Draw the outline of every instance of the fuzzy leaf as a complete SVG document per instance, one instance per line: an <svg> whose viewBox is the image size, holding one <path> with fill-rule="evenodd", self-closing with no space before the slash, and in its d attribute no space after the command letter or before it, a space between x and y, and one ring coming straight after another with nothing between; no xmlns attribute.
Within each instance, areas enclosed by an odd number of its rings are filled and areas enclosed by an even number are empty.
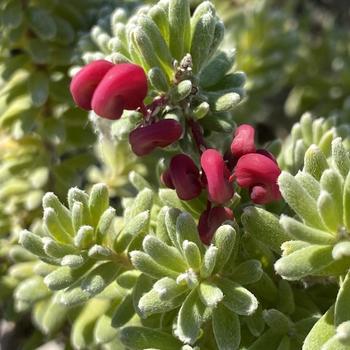
<svg viewBox="0 0 350 350"><path fill-rule="evenodd" d="M166 268L176 271L183 272L187 267L182 256L176 248L167 245L154 236L148 234L143 241L143 248L146 253L155 261L159 264Z"/></svg>
<svg viewBox="0 0 350 350"><path fill-rule="evenodd" d="M230 278L236 282L242 285L253 283L257 282L261 277L263 272L261 263L257 260L255 260L251 259L244 262L235 267L230 275Z"/></svg>
<svg viewBox="0 0 350 350"><path fill-rule="evenodd" d="M157 279L168 276L168 277L177 278L178 273L160 265L153 260L150 256L143 252L139 251L132 251L130 254L131 261L135 268L149 276Z"/></svg>
<svg viewBox="0 0 350 350"><path fill-rule="evenodd" d="M215 246L211 245L206 251L203 258L202 265L200 270L200 274L202 278L206 278L208 277L212 274L216 264L217 254L218 254L218 250Z"/></svg>
<svg viewBox="0 0 350 350"><path fill-rule="evenodd" d="M273 309L268 309L270 310L264 310L263 313L263 317L267 325L271 328L281 333L285 334L287 333L289 329L290 323L289 319L281 312L277 310Z"/></svg>
<svg viewBox="0 0 350 350"><path fill-rule="evenodd" d="M350 172L349 172L345 180L344 186L343 199L343 206L344 210L343 215L343 220L346 227L350 230Z"/></svg>
<svg viewBox="0 0 350 350"><path fill-rule="evenodd" d="M94 337L96 344L103 344L111 342L111 341L117 337L118 331L118 330L111 326L111 316L107 314L105 314L100 317L96 323L94 330Z"/></svg>
<svg viewBox="0 0 350 350"><path fill-rule="evenodd" d="M341 285L336 299L334 313L334 322L335 326L339 326L342 323L346 321L350 320L350 311L348 306L350 301L350 272L348 272L346 276L346 277Z"/></svg>
<svg viewBox="0 0 350 350"><path fill-rule="evenodd" d="M184 299L185 295L180 295L172 299L164 300L163 298L161 301L159 294L155 289L151 289L148 293L144 294L140 299L138 303L138 308L140 311L143 318L146 318L151 315L160 313L164 313L174 309L180 306Z"/></svg>
<svg viewBox="0 0 350 350"><path fill-rule="evenodd" d="M214 244L218 251L217 250L216 264L214 269L215 273L221 271L229 259L233 250L236 240L236 232L232 226L228 225L222 225L216 230L214 237Z"/></svg>
<svg viewBox="0 0 350 350"><path fill-rule="evenodd" d="M197 292L197 289L193 289L184 302L181 307L178 316L176 329L175 333L178 338L183 342L189 344L193 344L199 336L200 332L200 327L202 322L202 318L205 308L200 299Z"/></svg>
<svg viewBox="0 0 350 350"><path fill-rule="evenodd" d="M264 243L269 247L278 253L282 252L281 251L281 244L286 241L290 239L289 235L288 235L280 224L278 219L276 216L261 208L251 207L247 207L242 216L242 222L244 227L247 232L253 235L256 239L260 240Z"/></svg>
<svg viewBox="0 0 350 350"><path fill-rule="evenodd" d="M240 315L249 315L253 314L256 310L258 306L258 302L254 295L249 291L243 287L238 284L227 279L219 279L217 283L220 288L224 294L223 304L232 311Z"/></svg>
<svg viewBox="0 0 350 350"><path fill-rule="evenodd" d="M279 187L283 197L292 209L304 220L306 224L319 229L324 229L324 224L323 226L322 220L317 210L316 202L303 188L296 180L292 175L288 173L283 171L278 180Z"/></svg>
<svg viewBox="0 0 350 350"><path fill-rule="evenodd" d="M94 228L90 226L86 225L80 227L75 237L74 238L74 244L77 248L84 249L88 248L89 247L93 244L95 235Z"/></svg>
<svg viewBox="0 0 350 350"><path fill-rule="evenodd" d="M315 145L311 145L308 149L305 154L304 163L304 167L303 171L305 171L311 174L315 179L320 180L322 174L327 168L328 170L328 165L327 160L323 152Z"/></svg>
<svg viewBox="0 0 350 350"><path fill-rule="evenodd" d="M69 234L64 228L61 224L55 211L51 208L46 208L44 211L43 221L46 229L51 236L56 240L62 243L71 243L72 239L72 238Z"/></svg>
<svg viewBox="0 0 350 350"><path fill-rule="evenodd" d="M238 316L230 310L221 304L219 304L217 308L214 309L213 314L213 330L217 345L219 350L234 350L239 348L241 335L240 334L240 324Z"/></svg>
<svg viewBox="0 0 350 350"><path fill-rule="evenodd" d="M126 347L131 348L137 350L143 350L152 347L156 349L163 350L179 350L181 343L171 335L150 328L140 327L125 327L120 330L119 335L120 340Z"/></svg>
<svg viewBox="0 0 350 350"><path fill-rule="evenodd" d="M332 197L331 194L324 190L322 190L317 202L317 205L319 212L324 224L331 232L336 233L338 229L339 223L341 223L342 217L342 211L339 212L339 208L335 203L335 198Z"/></svg>
<svg viewBox="0 0 350 350"><path fill-rule="evenodd" d="M136 215L151 209L153 203L154 195L153 191L147 188L146 188L139 192L135 199L130 212L130 218L132 218L133 219Z"/></svg>
<svg viewBox="0 0 350 350"><path fill-rule="evenodd" d="M277 349L283 337L283 335L277 331L273 329L269 329L256 340L248 349L249 350L253 350L272 349Z"/></svg>
<svg viewBox="0 0 350 350"><path fill-rule="evenodd" d="M172 56L179 61L182 59L185 54L189 52L190 38L191 33L190 22L190 9L189 4L187 0L170 0L169 3L168 17L169 19L169 45Z"/></svg>
<svg viewBox="0 0 350 350"><path fill-rule="evenodd" d="M334 164L338 170L341 175L345 178L349 172L350 170L350 161L349 156L342 143L342 139L338 137L339 138L335 138L332 142L332 157Z"/></svg>
<svg viewBox="0 0 350 350"><path fill-rule="evenodd" d="M279 222L282 226L291 236L297 240L305 241L309 243L316 244L331 244L335 242L335 237L325 231L313 228L285 215L281 215Z"/></svg>
<svg viewBox="0 0 350 350"><path fill-rule="evenodd" d="M308 276L317 275L318 272L323 269L329 265L333 262L332 253L332 246L324 245L310 245L310 246L300 249L290 254L279 259L275 264L275 271L286 279L291 280L296 280Z"/></svg>
<svg viewBox="0 0 350 350"><path fill-rule="evenodd" d="M37 235L27 230L23 230L20 234L19 243L26 249L30 252L40 257L41 256L45 257L47 255L46 254L43 247L43 242L40 236Z"/></svg>
<svg viewBox="0 0 350 350"><path fill-rule="evenodd" d="M112 317L111 322L112 327L117 328L121 327L124 325L134 316L135 312L133 305L133 297L131 294L127 294L119 304L115 310Z"/></svg>
<svg viewBox="0 0 350 350"><path fill-rule="evenodd" d="M189 267L197 271L200 269L201 263L201 254L199 249L197 245L191 241L185 240L182 245L183 252L187 263Z"/></svg>
<svg viewBox="0 0 350 350"><path fill-rule="evenodd" d="M197 226L194 220L191 215L185 212L183 212L177 217L176 224L176 233L178 245L182 248L182 245L185 240L192 242L193 242L197 245L200 250L203 250L203 246L199 238L199 236Z"/></svg>
<svg viewBox="0 0 350 350"><path fill-rule="evenodd" d="M322 349L322 347L335 333L334 324L333 326L334 320L334 307L332 306L317 322L313 327L307 336L305 340L303 345L302 350L318 350Z"/></svg>
<svg viewBox="0 0 350 350"><path fill-rule="evenodd" d="M320 189L320 184L313 176L306 172L302 171L298 171L298 172L295 176L295 178L302 187L309 193L311 197L317 200L319 196L321 188Z"/></svg>
<svg viewBox="0 0 350 350"><path fill-rule="evenodd" d="M164 277L156 282L153 286L153 288L158 294L160 299L163 300L167 300L172 299L183 293L187 290L187 286L177 284L176 281L167 277Z"/></svg>
<svg viewBox="0 0 350 350"><path fill-rule="evenodd" d="M179 245L177 238L177 219L180 214L180 210L173 208L171 208L166 212L165 217L165 223L168 233L168 235L171 241L174 246L181 250L181 248Z"/></svg>
<svg viewBox="0 0 350 350"><path fill-rule="evenodd" d="M223 298L224 297L222 292L215 284L208 282L205 281L200 284L198 289L198 293L203 304L207 306L208 307L214 307L214 309L217 305Z"/></svg>
<svg viewBox="0 0 350 350"><path fill-rule="evenodd" d="M103 213L108 209L109 205L109 195L107 186L105 184L99 183L100 184L96 184L92 187L91 192L89 198L89 208L93 222L92 223L93 226L96 226L98 223L98 221Z"/></svg>

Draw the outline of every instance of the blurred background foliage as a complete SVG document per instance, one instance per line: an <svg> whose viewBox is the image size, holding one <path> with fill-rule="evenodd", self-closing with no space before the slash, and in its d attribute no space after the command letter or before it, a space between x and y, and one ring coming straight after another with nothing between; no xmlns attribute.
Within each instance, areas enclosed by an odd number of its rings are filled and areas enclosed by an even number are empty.
<svg viewBox="0 0 350 350"><path fill-rule="evenodd" d="M13 292L18 284L33 275L34 257L19 251L17 236L19 229L30 228L35 231L42 211L41 202L43 194L49 190L58 194L63 201L69 187L89 188L94 183L102 181L107 184L118 206L118 196L129 195L131 191L127 176L130 171L135 169L145 174L145 166L132 156L125 144L107 140L99 142L89 123L87 113L76 108L69 94L69 71L72 66L82 64L81 55L90 49L87 38L93 38L94 32L91 28L106 27L114 8L120 6L130 11L140 4L136 1L95 0L1 0L0 5L0 314L10 323L2 322L0 326L1 345L8 348L35 349L53 336L54 332L48 336L33 330L36 316L13 299ZM225 46L237 48L237 68L247 75L247 97L232 114L237 123L246 122L257 125L259 142L263 143L287 136L293 125L306 110L319 117L336 117L339 125L350 122L350 7L347 0L214 0L218 13L225 22L227 35ZM70 336L62 322L61 326L59 340ZM43 292L43 299L49 300L51 296ZM81 310L74 310L75 316L69 316L73 320ZM191 1L194 6L201 1Z"/></svg>

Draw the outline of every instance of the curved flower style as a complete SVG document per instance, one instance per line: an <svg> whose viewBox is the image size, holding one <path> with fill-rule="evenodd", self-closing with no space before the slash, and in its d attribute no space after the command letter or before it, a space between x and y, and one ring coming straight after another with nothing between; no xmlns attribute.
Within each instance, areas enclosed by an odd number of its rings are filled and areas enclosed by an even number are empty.
<svg viewBox="0 0 350 350"><path fill-rule="evenodd" d="M114 120L120 118L124 109L129 110L134 110L143 106L143 101L147 94L147 77L142 67L134 64L126 63L116 65L111 69L108 72L97 87L93 95L91 105L96 114L104 118Z"/></svg>
<svg viewBox="0 0 350 350"><path fill-rule="evenodd" d="M281 171L273 158L264 154L256 153L250 153L242 156L238 161L234 171L234 176L239 186L245 188L249 188L252 201L257 204L265 204L275 200L279 200L281 196L277 182L278 176L280 175Z"/></svg>
<svg viewBox="0 0 350 350"><path fill-rule="evenodd" d="M147 155L148 154L158 147L165 147L171 144L176 141L180 138L182 133L182 129L181 125L176 120L172 119L164 119L156 123L150 125L138 127L132 131L129 135L129 140L132 149L135 154L139 156Z"/></svg>
<svg viewBox="0 0 350 350"><path fill-rule="evenodd" d="M222 155L217 150L213 149L208 149L201 155L201 165L205 174L206 178L209 200L215 203L219 204L223 204L230 200L234 193L233 188L229 181L229 171L226 166L223 159Z"/></svg>
<svg viewBox="0 0 350 350"><path fill-rule="evenodd" d="M236 128L234 137L231 144L231 151L233 155L237 158L239 158L245 154L251 153L255 153L256 149L254 141L255 129L251 126L247 124L243 124Z"/></svg>
<svg viewBox="0 0 350 350"><path fill-rule="evenodd" d="M95 91L98 85L109 70L114 67L114 64L108 61L104 60L98 60L92 62L81 69L73 78L70 85L70 91L74 101L80 108L87 110L92 110L91 103Z"/></svg>
<svg viewBox="0 0 350 350"><path fill-rule="evenodd" d="M232 220L234 218L232 210L226 207L215 207L205 210L201 215L198 224L198 230L201 241L205 244L209 245L211 242L213 236L216 231L221 225L224 221L228 220Z"/></svg>
<svg viewBox="0 0 350 350"><path fill-rule="evenodd" d="M192 159L185 154L179 154L174 156L171 160L169 168L164 174L162 178L165 184L169 187L175 189L177 194L180 199L185 200L190 200L200 195L202 188L200 180L200 176L199 171L196 165Z"/></svg>
<svg viewBox="0 0 350 350"><path fill-rule="evenodd" d="M91 63L81 69L73 78L70 87L71 93L76 104L80 107L87 110L92 110L101 117L114 120L120 118L124 109L129 110L134 110L143 106L143 101L147 94L147 77L142 67L129 63L125 63L116 65L105 60L99 60Z"/></svg>

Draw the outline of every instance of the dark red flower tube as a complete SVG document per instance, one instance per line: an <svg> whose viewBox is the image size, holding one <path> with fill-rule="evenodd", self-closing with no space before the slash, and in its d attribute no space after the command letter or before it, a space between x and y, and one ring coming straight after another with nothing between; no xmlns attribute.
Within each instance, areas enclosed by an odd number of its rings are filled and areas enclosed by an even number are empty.
<svg viewBox="0 0 350 350"><path fill-rule="evenodd" d="M213 149L208 149L201 155L201 165L206 177L207 188L209 196L210 201L214 202L218 204L223 204L230 200L234 193L232 185L229 182L230 173L225 164L222 156L217 150Z"/></svg>
<svg viewBox="0 0 350 350"><path fill-rule="evenodd" d="M259 204L265 204L275 200L279 200L281 196L277 182L278 177L281 172L275 160L271 158L273 156L269 156L259 153L252 153L241 156L238 161L234 171L234 176L239 186L247 188L251 191L250 195L253 202Z"/></svg>
<svg viewBox="0 0 350 350"><path fill-rule="evenodd" d="M91 103L93 95L98 85L109 70L113 68L114 64L105 60L98 60L92 62L81 69L73 78L70 85L70 91L74 101L80 108L87 110L91 110Z"/></svg>
<svg viewBox="0 0 350 350"><path fill-rule="evenodd" d="M147 94L147 78L143 68L137 65L129 63L117 64L111 69L107 73L97 87L93 95L91 105L95 113L101 117L114 120L120 118L124 110L134 110L143 106L143 101Z"/></svg>
<svg viewBox="0 0 350 350"><path fill-rule="evenodd" d="M244 155L244 154L253 153L256 151L254 140L255 131L253 127L247 124L242 124L244 125L241 125L236 129L235 134L233 140L231 144L231 151L233 155L237 158L238 158Z"/></svg>
<svg viewBox="0 0 350 350"><path fill-rule="evenodd" d="M192 159L188 156L184 154L178 154L171 159L169 169L164 174L163 179L164 183L168 183L167 187L175 188L177 194L180 199L185 200L190 200L200 195L202 188L201 184L199 171L196 165Z"/></svg>
<svg viewBox="0 0 350 350"><path fill-rule="evenodd" d="M233 214L232 210L226 207L215 207L210 209L205 210L201 215L199 219L198 226L198 230L201 241L205 244L208 245L211 243L213 236L218 228L221 226L224 221L229 220L233 220Z"/></svg>
<svg viewBox="0 0 350 350"><path fill-rule="evenodd" d="M129 135L129 142L133 151L136 155L141 156L146 155L152 152L155 148L160 147L165 147L173 143L178 140L181 136L182 132L182 128L180 123L173 119L165 119L150 125L138 127L132 131Z"/></svg>

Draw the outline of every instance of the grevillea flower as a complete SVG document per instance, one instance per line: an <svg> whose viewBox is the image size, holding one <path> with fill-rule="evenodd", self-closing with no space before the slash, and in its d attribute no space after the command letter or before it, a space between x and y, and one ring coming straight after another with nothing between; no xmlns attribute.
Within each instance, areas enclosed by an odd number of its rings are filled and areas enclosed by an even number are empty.
<svg viewBox="0 0 350 350"><path fill-rule="evenodd" d="M279 200L281 196L277 182L278 176L280 175L281 171L278 166L272 155L267 156L264 151L260 153L251 153L243 155L238 161L234 171L234 176L239 186L245 188L249 188L252 201L258 204L265 204L275 200Z"/></svg>
<svg viewBox="0 0 350 350"><path fill-rule="evenodd" d="M139 156L147 155L148 154L158 147L165 147L173 143L178 140L181 136L182 132L182 128L180 123L173 119L164 119L151 125L136 127L129 135L129 142L134 153Z"/></svg>
<svg viewBox="0 0 350 350"><path fill-rule="evenodd" d="M222 156L217 150L213 149L208 149L201 155L201 165L205 175L207 188L209 197L209 200L218 204L223 204L230 200L234 193L233 188L229 181L230 174L225 164Z"/></svg>
<svg viewBox="0 0 350 350"><path fill-rule="evenodd" d="M201 241L205 244L209 245L215 232L221 225L224 221L233 219L233 214L232 210L226 207L216 207L205 210L201 215L198 224L198 230Z"/></svg>
<svg viewBox="0 0 350 350"><path fill-rule="evenodd" d="M253 127L247 124L242 124L244 125L241 125L236 129L235 134L233 140L231 144L231 151L233 155L237 158L238 158L244 155L244 154L253 153L256 151L254 140L255 131Z"/></svg>
<svg viewBox="0 0 350 350"><path fill-rule="evenodd" d="M171 159L169 169L164 173L162 178L164 183L169 187L175 189L177 194L180 199L185 200L190 200L200 195L202 188L200 180L200 176L199 171L196 165L192 159L188 156L184 154L178 154Z"/></svg>
<svg viewBox="0 0 350 350"><path fill-rule="evenodd" d="M101 117L114 120L120 118L124 110L134 110L143 106L143 101L147 94L147 77L141 66L129 63L117 64L111 69L107 73L97 87L93 95L91 106L95 113Z"/></svg>
<svg viewBox="0 0 350 350"><path fill-rule="evenodd" d="M70 85L70 91L74 101L80 108L87 110L91 110L91 103L93 95L98 85L109 70L113 68L114 64L105 60L98 60L92 62L81 69L73 78Z"/></svg>

